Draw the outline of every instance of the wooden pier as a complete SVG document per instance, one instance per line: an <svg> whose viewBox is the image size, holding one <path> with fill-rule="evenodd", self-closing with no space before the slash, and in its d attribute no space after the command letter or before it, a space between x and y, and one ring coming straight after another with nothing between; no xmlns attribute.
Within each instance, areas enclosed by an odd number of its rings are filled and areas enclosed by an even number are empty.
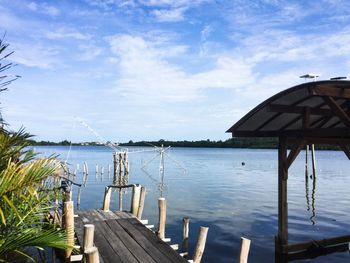
<svg viewBox="0 0 350 263"><path fill-rule="evenodd" d="M189 262L182 257L166 243L164 242L154 233L144 225L134 216L130 213L117 211L117 212L99 210L93 209L94 210L80 211L77 212L78 216L74 218L75 230L78 241L81 247L83 246L84 230L84 225L89 224L95 225L94 244L98 249L100 257L100 262L150 262L160 262L164 263L171 262Z"/></svg>

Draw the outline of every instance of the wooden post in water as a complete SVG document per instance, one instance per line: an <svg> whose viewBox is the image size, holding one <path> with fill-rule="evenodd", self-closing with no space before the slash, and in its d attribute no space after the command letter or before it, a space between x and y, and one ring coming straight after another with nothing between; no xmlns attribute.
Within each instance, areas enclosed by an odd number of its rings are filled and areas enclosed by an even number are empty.
<svg viewBox="0 0 350 263"><path fill-rule="evenodd" d="M77 208L79 211L80 207L81 195L81 187L79 187L77 197Z"/></svg>
<svg viewBox="0 0 350 263"><path fill-rule="evenodd" d="M308 177L308 159L309 145L306 145L305 161L305 177Z"/></svg>
<svg viewBox="0 0 350 263"><path fill-rule="evenodd" d="M239 258L238 262L241 263L247 263L248 261L249 250L250 248L251 240L247 239L243 237L241 237L241 244Z"/></svg>
<svg viewBox="0 0 350 263"><path fill-rule="evenodd" d="M316 166L315 153L314 144L311 145L312 155L312 162L313 174L313 178L317 177L316 176Z"/></svg>
<svg viewBox="0 0 350 263"><path fill-rule="evenodd" d="M88 165L86 161L84 161L84 166L86 175L88 175L89 171L88 170Z"/></svg>
<svg viewBox="0 0 350 263"><path fill-rule="evenodd" d="M85 262L88 263L97 263L101 262L99 261L99 257L98 248L97 247L93 247L89 249L90 250L85 251L84 256L85 254Z"/></svg>
<svg viewBox="0 0 350 263"><path fill-rule="evenodd" d="M144 207L145 198L146 194L146 189L145 187L141 187L139 202L139 204L137 213L137 217L140 221L142 219L142 215Z"/></svg>
<svg viewBox="0 0 350 263"><path fill-rule="evenodd" d="M200 227L200 229L196 246L194 253L193 260L194 263L200 263L202 256L204 252L206 241L208 230L210 228L206 227Z"/></svg>
<svg viewBox="0 0 350 263"><path fill-rule="evenodd" d="M159 215L159 222L158 237L163 240L164 238L165 240L165 234L166 216L166 201L164 197L162 197L158 199Z"/></svg>
<svg viewBox="0 0 350 263"><path fill-rule="evenodd" d="M90 249L94 246L94 230L95 228L93 224L85 224L84 227L84 235L83 246L83 250L84 252Z"/></svg>
<svg viewBox="0 0 350 263"><path fill-rule="evenodd" d="M183 219L183 231L182 248L182 252L184 256L187 256L188 254L188 249L189 231L189 218L185 217Z"/></svg>
<svg viewBox="0 0 350 263"><path fill-rule="evenodd" d="M63 219L65 229L67 234L67 244L71 247L66 249L65 254L65 258L67 262L70 262L70 258L74 244L74 205L73 201L66 201L68 202L64 202L63 216L64 220Z"/></svg>
<svg viewBox="0 0 350 263"><path fill-rule="evenodd" d="M288 245L288 213L287 190L288 171L287 160L287 141L285 137L279 137L278 162L278 235L276 239L275 254L275 262L286 262L287 258L287 254L283 250L283 246Z"/></svg>
<svg viewBox="0 0 350 263"><path fill-rule="evenodd" d="M103 177L104 173L104 166L102 166L101 169L101 177Z"/></svg>
<svg viewBox="0 0 350 263"><path fill-rule="evenodd" d="M110 179L111 169L111 167L109 163L108 165L108 179Z"/></svg>
<svg viewBox="0 0 350 263"><path fill-rule="evenodd" d="M105 188L105 192L103 204L103 211L109 211L110 205L110 201L112 189L111 187L106 186Z"/></svg>
<svg viewBox="0 0 350 263"><path fill-rule="evenodd" d="M141 186L138 184L137 184L133 186L132 192L131 209L131 213L135 216L137 216L138 212L138 207L139 209L140 202Z"/></svg>
<svg viewBox="0 0 350 263"><path fill-rule="evenodd" d="M75 180L76 179L77 171L78 170L74 169L73 174L73 180Z"/></svg>
<svg viewBox="0 0 350 263"><path fill-rule="evenodd" d="M118 181L118 185L121 186L122 186L122 155L120 152L118 156L119 160L119 168ZM123 191L120 187L119 189L119 211L122 211L123 203L122 205L123 195Z"/></svg>
<svg viewBox="0 0 350 263"><path fill-rule="evenodd" d="M97 179L98 175L98 164L96 164L95 169L95 176Z"/></svg>

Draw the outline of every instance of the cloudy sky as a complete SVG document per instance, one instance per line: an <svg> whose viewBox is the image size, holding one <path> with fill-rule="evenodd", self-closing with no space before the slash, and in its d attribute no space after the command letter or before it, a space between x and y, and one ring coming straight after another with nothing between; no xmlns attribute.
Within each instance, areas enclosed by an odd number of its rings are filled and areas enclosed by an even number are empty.
<svg viewBox="0 0 350 263"><path fill-rule="evenodd" d="M119 141L167 139L171 140L226 139L231 136L224 133L231 125L257 104L279 91L303 82L299 76L305 73L320 73L322 79L338 76L348 76L350 69L350 1L334 0L304 1L264 0L74 0L38 1L0 0L0 35L6 34L5 40L15 52L9 59L18 65L7 73L22 75L20 79L9 86L9 91L0 94L0 98L3 117L14 129L24 126L40 140L59 141L65 139L74 141L105 140Z"/></svg>

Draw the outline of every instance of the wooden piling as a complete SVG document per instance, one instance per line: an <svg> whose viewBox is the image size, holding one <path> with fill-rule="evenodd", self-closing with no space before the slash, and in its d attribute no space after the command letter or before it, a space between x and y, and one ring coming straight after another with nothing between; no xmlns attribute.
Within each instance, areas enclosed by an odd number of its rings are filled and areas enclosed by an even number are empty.
<svg viewBox="0 0 350 263"><path fill-rule="evenodd" d="M311 145L312 157L312 163L313 173L313 177L316 177L316 166L315 153L314 144Z"/></svg>
<svg viewBox="0 0 350 263"><path fill-rule="evenodd" d="M79 209L80 208L81 194L81 187L79 187L77 197L77 208Z"/></svg>
<svg viewBox="0 0 350 263"><path fill-rule="evenodd" d="M105 192L103 204L103 210L105 211L109 211L110 205L110 201L112 190L113 189L107 186L105 188Z"/></svg>
<svg viewBox="0 0 350 263"><path fill-rule="evenodd" d="M90 250L85 251L84 256L85 254L85 262L88 263L97 263L101 262L99 260L99 255L97 247L93 247L89 249Z"/></svg>
<svg viewBox="0 0 350 263"><path fill-rule="evenodd" d="M188 254L188 248L189 232L189 218L185 217L183 219L183 231L182 248L182 252L186 257Z"/></svg>
<svg viewBox="0 0 350 263"><path fill-rule="evenodd" d="M144 207L145 198L146 194L146 189L145 187L141 187L141 189L139 203L137 214L137 218L141 220L142 219L142 215Z"/></svg>
<svg viewBox="0 0 350 263"><path fill-rule="evenodd" d="M138 184L133 186L132 194L131 207L131 213L135 216L137 216L138 212L138 210L140 202L141 186Z"/></svg>
<svg viewBox="0 0 350 263"><path fill-rule="evenodd" d="M200 229L196 246L193 258L193 262L196 263L200 263L202 256L204 252L206 241L208 230L210 228L206 227L200 227Z"/></svg>
<svg viewBox="0 0 350 263"><path fill-rule="evenodd" d="M305 161L305 176L308 177L308 157L309 149L309 145L306 145Z"/></svg>
<svg viewBox="0 0 350 263"><path fill-rule="evenodd" d="M241 263L247 263L248 261L249 250L250 248L251 240L247 239L243 237L241 237L241 244L239 257L238 262Z"/></svg>
<svg viewBox="0 0 350 263"><path fill-rule="evenodd" d="M67 238L67 243L70 247L66 249L65 253L65 257L66 261L70 261L70 258L74 244L74 205L73 201L66 201L68 202L64 202L64 216L63 214L64 221L63 219L64 225L65 230L66 228Z"/></svg>
<svg viewBox="0 0 350 263"><path fill-rule="evenodd" d="M110 179L111 171L111 166L112 165L108 164L108 179Z"/></svg>
<svg viewBox="0 0 350 263"><path fill-rule="evenodd" d="M94 232L95 228L93 224L85 224L84 227L84 233L83 246L84 252L90 249L94 246Z"/></svg>
<svg viewBox="0 0 350 263"><path fill-rule="evenodd" d="M165 198L162 197L158 199L159 215L159 222L158 237L161 239L165 239L165 234L166 216L166 202Z"/></svg>

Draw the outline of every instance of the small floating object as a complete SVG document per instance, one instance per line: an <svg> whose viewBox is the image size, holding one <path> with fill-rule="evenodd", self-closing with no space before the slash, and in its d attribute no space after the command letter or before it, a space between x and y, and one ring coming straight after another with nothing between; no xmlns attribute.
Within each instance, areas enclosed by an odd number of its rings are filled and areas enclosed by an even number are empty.
<svg viewBox="0 0 350 263"><path fill-rule="evenodd" d="M245 162L242 162L241 165L244 166L245 166Z"/></svg>

